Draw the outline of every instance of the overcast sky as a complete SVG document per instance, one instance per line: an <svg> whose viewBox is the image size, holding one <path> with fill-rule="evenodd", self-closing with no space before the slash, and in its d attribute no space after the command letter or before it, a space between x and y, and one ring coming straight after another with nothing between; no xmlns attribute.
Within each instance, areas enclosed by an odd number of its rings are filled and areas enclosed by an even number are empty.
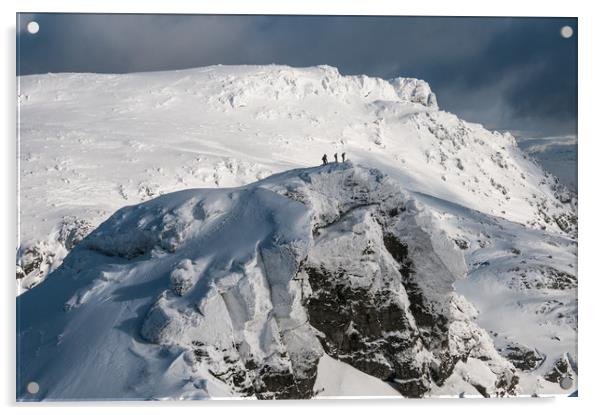
<svg viewBox="0 0 602 415"><path fill-rule="evenodd" d="M118 73L178 69L217 64L284 64L295 66L326 64L338 67L341 74L364 74L386 78L401 76L417 77L428 81L437 95L440 107L470 121L479 122L492 129L509 130L522 137L575 135L577 114L577 19L571 18L353 17L319 16L252 16L21 14L17 36L18 54L17 75L53 72L87 72ZM39 22L40 30L33 36L24 27L32 20ZM560 36L560 29L567 25L573 27L574 35L567 39Z"/></svg>

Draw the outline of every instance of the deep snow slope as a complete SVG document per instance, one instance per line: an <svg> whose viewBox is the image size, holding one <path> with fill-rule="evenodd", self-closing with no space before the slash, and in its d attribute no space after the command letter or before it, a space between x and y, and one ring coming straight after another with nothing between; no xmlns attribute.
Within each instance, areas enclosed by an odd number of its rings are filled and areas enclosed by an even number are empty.
<svg viewBox="0 0 602 415"><path fill-rule="evenodd" d="M339 396L403 396L410 397L450 395L503 396L561 391L557 382L565 375L576 381L574 343L569 316L576 316L567 304L562 310L566 318L557 322L554 315L502 304L518 314L533 315L533 319L515 325L513 334L499 322L499 333L548 359L530 366L531 356L509 356L509 348L479 325L479 312L454 287L472 278L456 234L433 210L380 171L346 163L286 171L245 187L222 189L191 189L168 194L117 211L72 250L61 266L40 284L18 297L18 398L23 400L104 399L197 399L223 397L292 398ZM541 233L473 211L463 234L472 248L471 235L480 229L489 232L520 232L520 247L530 255L542 247ZM538 326L535 319L547 326L558 323L563 338L553 346L529 337ZM548 292L532 286L524 295L533 307ZM553 291L546 300L569 296L571 287L544 287ZM570 358L568 370L553 378L555 361ZM40 384L40 392L33 396L24 391L30 380ZM547 236L546 243L570 243L563 236ZM478 219L485 223L485 228L472 228Z"/></svg>
<svg viewBox="0 0 602 415"><path fill-rule="evenodd" d="M20 292L34 286L61 263L63 257L91 230L122 206L135 204L161 194L192 187L239 186L287 169L319 164L321 155L346 152L348 159L377 167L401 182L408 190L414 190L475 210L534 228L576 236L575 199L521 152L512 136L489 131L438 109L435 96L426 82L408 78L385 80L363 76L341 76L335 68L324 66L300 69L281 66L216 66L178 71L116 75L78 74L52 74L19 77L20 199L20 231L17 274Z"/></svg>

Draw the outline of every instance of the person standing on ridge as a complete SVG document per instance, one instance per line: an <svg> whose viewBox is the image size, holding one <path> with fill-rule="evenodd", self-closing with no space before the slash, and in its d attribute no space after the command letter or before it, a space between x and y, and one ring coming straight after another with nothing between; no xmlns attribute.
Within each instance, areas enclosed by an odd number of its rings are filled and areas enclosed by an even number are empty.
<svg viewBox="0 0 602 415"><path fill-rule="evenodd" d="M327 156L325 153L322 158L323 165L326 165L327 163Z"/></svg>
<svg viewBox="0 0 602 415"><path fill-rule="evenodd" d="M336 152L334 155L335 163L338 163L338 155Z"/></svg>
<svg viewBox="0 0 602 415"><path fill-rule="evenodd" d="M342 159L343 164L345 161L346 152L345 154L344 151L341 155Z"/></svg>

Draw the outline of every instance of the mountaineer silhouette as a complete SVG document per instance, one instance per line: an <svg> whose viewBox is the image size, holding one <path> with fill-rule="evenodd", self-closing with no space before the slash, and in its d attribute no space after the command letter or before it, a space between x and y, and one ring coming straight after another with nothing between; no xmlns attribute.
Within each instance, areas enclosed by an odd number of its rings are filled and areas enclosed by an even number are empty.
<svg viewBox="0 0 602 415"><path fill-rule="evenodd" d="M334 155L335 163L338 163L338 155L336 152Z"/></svg>
<svg viewBox="0 0 602 415"><path fill-rule="evenodd" d="M327 164L327 156L325 153L322 158L323 165Z"/></svg>

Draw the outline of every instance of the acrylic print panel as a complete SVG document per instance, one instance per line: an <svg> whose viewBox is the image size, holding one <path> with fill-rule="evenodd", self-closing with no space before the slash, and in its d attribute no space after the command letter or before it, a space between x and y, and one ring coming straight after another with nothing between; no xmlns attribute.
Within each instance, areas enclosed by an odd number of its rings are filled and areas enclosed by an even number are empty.
<svg viewBox="0 0 602 415"><path fill-rule="evenodd" d="M40 14L18 14L17 53L20 224L17 257L17 400L25 401L253 398L262 399L317 399L331 397L503 397L577 394L577 269L576 86L577 20L573 18L520 18Z"/></svg>

